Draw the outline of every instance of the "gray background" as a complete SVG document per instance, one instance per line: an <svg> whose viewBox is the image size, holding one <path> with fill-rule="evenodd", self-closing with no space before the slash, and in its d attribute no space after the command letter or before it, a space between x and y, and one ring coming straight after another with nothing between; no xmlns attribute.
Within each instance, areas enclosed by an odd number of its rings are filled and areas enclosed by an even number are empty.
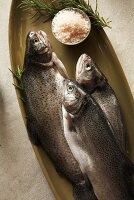
<svg viewBox="0 0 134 200"><path fill-rule="evenodd" d="M27 137L26 130L24 126L16 97L15 91L12 85L12 78L11 74L8 69L10 66L8 44L8 23L11 0L0 0L0 200L53 200L54 198L52 193L43 175L35 156L30 143ZM111 41L121 63L125 74L129 83L131 90L134 96L134 65L133 67L134 59L134 0L98 0L99 4L99 10L100 14L111 19L112 19L112 30L108 29L105 29L108 36Z"/></svg>

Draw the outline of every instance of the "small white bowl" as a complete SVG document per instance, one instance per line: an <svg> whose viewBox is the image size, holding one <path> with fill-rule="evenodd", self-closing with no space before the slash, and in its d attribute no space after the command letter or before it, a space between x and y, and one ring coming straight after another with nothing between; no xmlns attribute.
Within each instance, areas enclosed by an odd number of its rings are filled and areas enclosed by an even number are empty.
<svg viewBox="0 0 134 200"><path fill-rule="evenodd" d="M84 41L88 36L90 32L91 28L91 23L89 18L82 10L75 8L69 7L71 8L66 8L58 12L55 16L52 21L52 32L55 38L62 43L68 45L75 45L80 43Z"/></svg>

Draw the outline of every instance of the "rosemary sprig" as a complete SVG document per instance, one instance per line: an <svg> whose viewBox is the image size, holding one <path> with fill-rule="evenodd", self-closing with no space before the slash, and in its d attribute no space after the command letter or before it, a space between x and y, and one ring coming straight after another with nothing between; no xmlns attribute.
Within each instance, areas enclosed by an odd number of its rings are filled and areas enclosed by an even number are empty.
<svg viewBox="0 0 134 200"><path fill-rule="evenodd" d="M21 8L25 10L32 10L35 12L33 16L33 17L37 17L37 19L43 16L45 18L45 22L51 18L60 10L65 8L70 7L78 8L82 10L92 19L91 21L94 25L98 26L111 28L110 25L111 21L107 18L108 19L103 19L105 18L101 17L98 11L98 4L97 0L96 1L96 3L95 12L92 8L88 0L86 4L85 0L52 0L48 3L44 0L22 0L21 4L19 5L20 7Z"/></svg>
<svg viewBox="0 0 134 200"><path fill-rule="evenodd" d="M57 13L60 9L58 1L57 0L57 4L56 1L51 1L51 3L47 3L41 0L22 0L21 4L18 6L24 10L28 10L32 9L35 13L32 17L35 17L33 18L37 17L37 19L43 16L44 17L45 15L45 19L44 22L48 21L51 18Z"/></svg>
<svg viewBox="0 0 134 200"><path fill-rule="evenodd" d="M12 74L13 74L13 76L16 80L16 84L13 84L16 89L19 90L20 94L20 99L21 99L23 103L25 103L24 96L24 90L22 81L22 77L24 70L22 67L18 66L17 65L17 70L15 72L10 69L9 69Z"/></svg>

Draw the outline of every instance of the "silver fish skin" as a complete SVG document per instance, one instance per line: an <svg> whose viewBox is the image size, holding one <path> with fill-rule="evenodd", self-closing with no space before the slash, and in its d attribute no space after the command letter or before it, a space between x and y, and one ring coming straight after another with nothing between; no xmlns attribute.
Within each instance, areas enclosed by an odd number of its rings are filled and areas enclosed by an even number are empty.
<svg viewBox="0 0 134 200"><path fill-rule="evenodd" d="M87 159L87 153L84 142L82 140L80 136L78 135L76 130L72 122L72 120L69 114L66 110L64 106L62 105L63 122L64 128L64 135L71 150L76 160L79 162L79 159L81 159L81 162L84 162L83 164L84 164L86 159ZM88 189L89 187L90 192L88 193L86 198L90 200L97 200L97 198L95 194L91 183L89 179L85 173L85 172L83 173L87 184ZM82 200L83 196L82 197L81 195L80 200ZM81 169L81 166L80 167Z"/></svg>
<svg viewBox="0 0 134 200"><path fill-rule="evenodd" d="M123 151L127 151L127 140L126 133L123 121L123 119L119 102L115 94L115 93L109 84L106 78L98 68L91 58L91 57L85 54L82 54L79 58L76 67L76 80L86 91L90 93L100 106L103 111L111 124L115 132L115 137L120 147Z"/></svg>
<svg viewBox="0 0 134 200"><path fill-rule="evenodd" d="M62 108L61 106L62 102L62 98L61 91L63 84L64 79L68 76L64 66L52 50L48 39L46 34L42 30L37 32L30 32L27 37L26 44L26 52L24 62L24 66L25 70L23 76L23 81L25 96L26 105L27 125L28 134L31 142L35 145L40 145L45 151L49 156L53 162L56 168L57 172L64 176L71 181L74 187L74 196L76 196L76 200L89 200L88 195L86 196L85 191L90 192L82 172L68 145L63 133Z"/></svg>
<svg viewBox="0 0 134 200"><path fill-rule="evenodd" d="M77 160L83 173L87 175L92 184L95 194L99 200L130 200L134 199L134 193L133 191L134 187L132 179L132 176L134 172L134 166L133 164L120 149L113 135L113 130L109 122L100 107L94 99L82 89L76 83L72 81L67 80L64 82L63 103L63 109L62 107L64 117L66 118L64 122L66 133L65 131L65 136L71 149L73 154Z"/></svg>

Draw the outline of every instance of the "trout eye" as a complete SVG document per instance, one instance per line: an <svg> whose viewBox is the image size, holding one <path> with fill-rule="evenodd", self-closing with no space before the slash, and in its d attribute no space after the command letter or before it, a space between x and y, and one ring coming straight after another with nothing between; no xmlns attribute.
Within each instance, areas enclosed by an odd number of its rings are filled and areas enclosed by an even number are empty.
<svg viewBox="0 0 134 200"><path fill-rule="evenodd" d="M74 89L75 88L71 85L69 85L68 88L68 92L72 92Z"/></svg>
<svg viewBox="0 0 134 200"><path fill-rule="evenodd" d="M88 72L89 71L92 69L92 64L86 64L85 68Z"/></svg>
<svg viewBox="0 0 134 200"><path fill-rule="evenodd" d="M35 38L33 39L34 43L40 42L39 41L39 39L37 38Z"/></svg>

